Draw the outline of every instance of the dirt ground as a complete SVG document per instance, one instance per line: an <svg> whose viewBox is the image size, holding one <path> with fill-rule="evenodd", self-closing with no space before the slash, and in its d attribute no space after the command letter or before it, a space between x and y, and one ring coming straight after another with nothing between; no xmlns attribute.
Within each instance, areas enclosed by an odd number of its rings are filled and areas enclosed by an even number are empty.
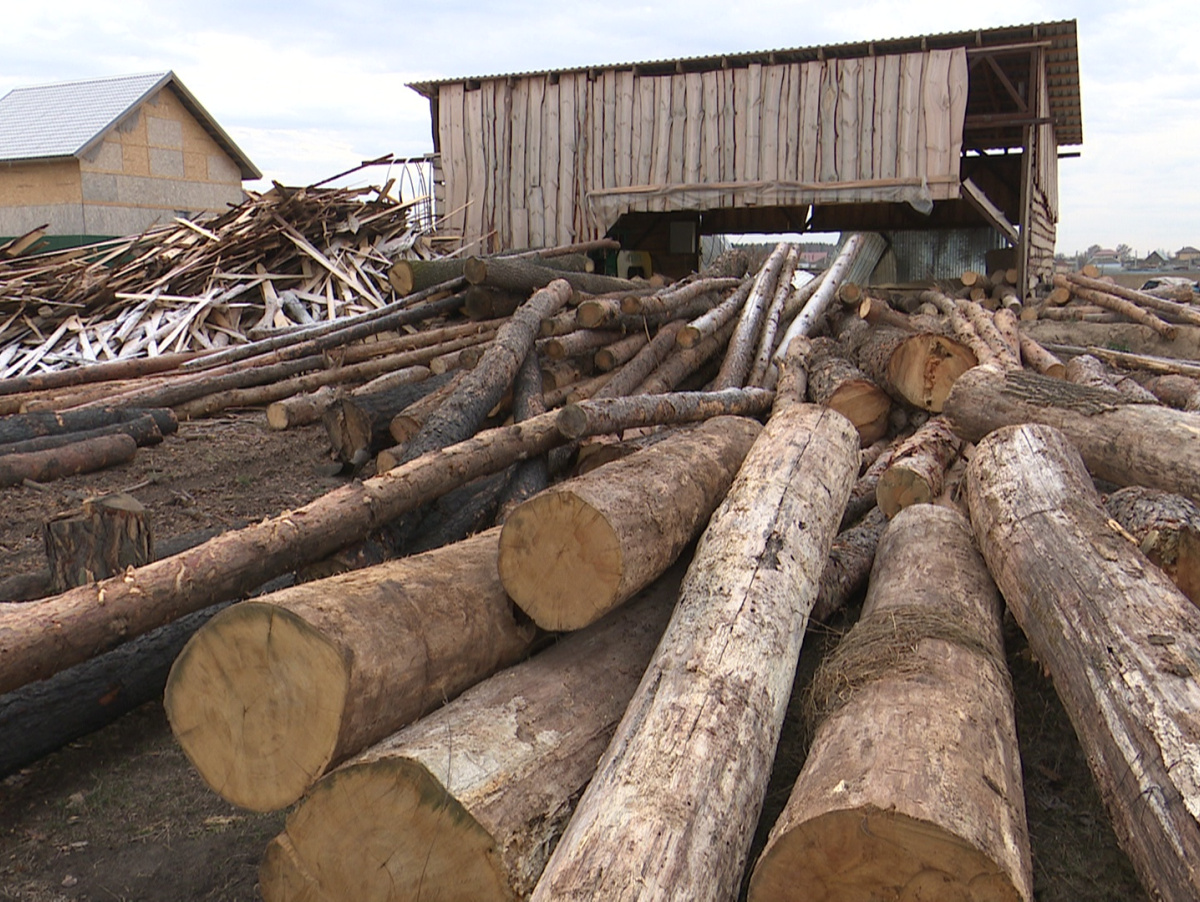
<svg viewBox="0 0 1200 902"><path fill-rule="evenodd" d="M281 829L286 812L263 815L236 809L208 789L194 772L173 739L159 703L150 701L103 729L0 779L0 902L58 902L62 900L134 900L152 902L257 900L257 867L266 842ZM125 489L149 508L157 540L205 528L226 528L293 508L342 483L331 465L320 426L281 433L270 432L260 411L181 425L180 432L158 447L141 449L131 464L38 487L0 488L0 577L44 565L40 525L47 516L76 506L87 495ZM1039 902L1140 902L1147 899L1119 848L1090 778L1083 754L1050 684L1030 655L1017 628L1008 628L1037 892ZM803 762L805 743L799 716L789 717L754 851L756 855ZM813 631L806 644L792 708L816 662L847 622Z"/></svg>

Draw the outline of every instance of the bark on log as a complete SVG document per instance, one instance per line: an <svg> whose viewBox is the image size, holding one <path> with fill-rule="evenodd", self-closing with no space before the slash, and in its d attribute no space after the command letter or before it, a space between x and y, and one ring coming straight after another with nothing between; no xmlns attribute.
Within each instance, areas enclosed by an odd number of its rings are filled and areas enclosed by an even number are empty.
<svg viewBox="0 0 1200 902"><path fill-rule="evenodd" d="M654 899L723 900L735 897L765 792L817 581L857 467L858 434L842 415L811 405L784 402L772 415L696 549L673 616L648 670L531 899Z"/></svg>
<svg viewBox="0 0 1200 902"><path fill-rule="evenodd" d="M602 372L610 372L631 360L649 342L649 338L644 332L638 332L612 342L596 350L593 360L596 368Z"/></svg>
<svg viewBox="0 0 1200 902"><path fill-rule="evenodd" d="M535 635L532 625L519 623L496 574L497 529L455 545L296 587L233 606L210 620L188 643L172 668L163 701L175 738L208 785L232 803L261 812L291 805L322 773L528 653Z"/></svg>
<svg viewBox="0 0 1200 902"><path fill-rule="evenodd" d="M941 412L955 381L977 362L974 354L963 344L951 337L933 332L905 332L895 328L877 326L870 329L857 351L857 364L869 378L898 400L935 413Z"/></svg>
<svg viewBox="0 0 1200 902"><path fill-rule="evenodd" d="M1173 408L1193 412L1200 412L1200 382L1195 378L1181 375L1167 374L1150 378L1145 383L1145 387L1163 403Z"/></svg>
<svg viewBox="0 0 1200 902"><path fill-rule="evenodd" d="M1066 374L1066 368L1060 359L1026 334L1020 333L1019 338L1019 346L1023 361L1038 372L1049 377L1060 379L1064 379Z"/></svg>
<svg viewBox="0 0 1200 902"><path fill-rule="evenodd" d="M1049 671L1098 784L1118 838L1151 896L1173 902L1197 899L1200 886L1200 758L1195 753L1198 735L1195 712L1200 709L1200 611L1122 535L1112 527L1078 455L1061 432L1041 424L1000 429L978 445L967 471L968 498L974 530L989 567L1038 661Z"/></svg>
<svg viewBox="0 0 1200 902"><path fill-rule="evenodd" d="M867 446L882 438L887 431L891 400L888 394L843 356L841 348L834 340L827 338L812 339L807 366L809 398L815 403L828 407L846 416L858 429L861 445Z"/></svg>
<svg viewBox="0 0 1200 902"><path fill-rule="evenodd" d="M594 294L609 292L629 293L638 287L638 283L629 280L597 274L564 272L523 259L510 257L470 257L464 263L464 276L471 285L483 285L523 293L527 295L547 286L559 279L566 281L573 290Z"/></svg>
<svg viewBox="0 0 1200 902"><path fill-rule="evenodd" d="M975 302L959 300L957 304L960 310L965 314L973 329L987 345L999 363L1007 368L1018 369L1021 365L1017 349L1010 345L997 327L992 315Z"/></svg>
<svg viewBox="0 0 1200 902"><path fill-rule="evenodd" d="M607 346L625 337L622 332L614 330L578 330L567 335L549 337L539 342L539 346L545 356L553 360L560 360L579 356Z"/></svg>
<svg viewBox="0 0 1200 902"><path fill-rule="evenodd" d="M441 258L428 260L397 260L388 271L389 282L399 297L403 298L414 293L448 281L462 277L464 264L463 259Z"/></svg>
<svg viewBox="0 0 1200 902"><path fill-rule="evenodd" d="M173 434L177 429L177 420L170 410L161 408L147 409L122 409L101 407L83 410L41 411L11 415L0 419L0 445L53 435L81 432L138 419L146 415L153 416L162 436Z"/></svg>
<svg viewBox="0 0 1200 902"><path fill-rule="evenodd" d="M1137 541L1140 550L1172 580L1184 595L1200 606L1200 506L1179 495L1131 485L1112 493L1104 499L1105 510Z"/></svg>
<svg viewBox="0 0 1200 902"><path fill-rule="evenodd" d="M1062 344L1082 347L1116 345L1132 353L1168 357L1183 360L1200 361L1200 327L1180 326L1174 339L1163 338L1148 327L1130 323L1110 325L1084 322L1055 322L1039 320L1022 323L1022 331L1045 345Z"/></svg>
<svg viewBox="0 0 1200 902"><path fill-rule="evenodd" d="M724 327L690 348L675 348L649 376L634 390L634 394L657 394L673 390L691 375L698 372L711 360L718 357L730 341L734 331L734 323L729 322Z"/></svg>
<svg viewBox="0 0 1200 902"><path fill-rule="evenodd" d="M448 897L497 902L527 898L639 681L674 604L679 580L664 579L643 598L590 629L573 635L527 661L495 675L437 711L382 741L321 780L288 819L285 831L269 843L259 878L266 902L293 900L297 883L318 887L319 898L387 902Z"/></svg>
<svg viewBox="0 0 1200 902"><path fill-rule="evenodd" d="M773 298L764 313L762 326L759 335L757 348L747 381L748 385L765 387L775 348L780 326L787 301L795 291L792 283L798 265L799 249L797 245L790 245L786 259L780 273Z"/></svg>
<svg viewBox="0 0 1200 902"><path fill-rule="evenodd" d="M752 364L766 309L773 297L790 249L785 241L777 245L759 271L733 331L714 386L718 389L744 386Z"/></svg>
<svg viewBox="0 0 1200 902"><path fill-rule="evenodd" d="M936 290L931 290L922 293L921 297L927 302L933 304L946 319L953 334L961 343L969 349L979 363L986 363L996 358L996 348L991 345L977 331L963 308L953 299Z"/></svg>
<svg viewBox="0 0 1200 902"><path fill-rule="evenodd" d="M307 562L323 559L335 551L363 539L375 529L472 480L585 435L616 433L626 429L700 421L718 415L757 416L768 411L773 395L763 391L732 391L717 393L682 393L584 402L519 424L490 430L442 451L430 453L380 476L338 488L300 508L217 537L196 548L87 587L81 587L41 601L0 611L0 693L48 676L193 611L241 595ZM56 630L45 630L47 622L56 623Z"/></svg>
<svg viewBox="0 0 1200 902"><path fill-rule="evenodd" d="M823 716L804 767L754 869L747 897L754 902L821 898L1012 902L1033 900L1032 871L1011 687L1004 656L1000 600L961 514L923 504L903 511L881 539L861 620L845 637L814 681L812 707Z"/></svg>
<svg viewBox="0 0 1200 902"><path fill-rule="evenodd" d="M1121 314L1133 322L1148 326L1161 336L1168 339L1174 338L1177 331L1176 326L1163 320L1152 312L1137 304L1124 298L1118 297L1105 291L1097 291L1071 282L1062 274L1056 274L1053 281L1056 286L1069 288L1073 295L1081 299Z"/></svg>
<svg viewBox="0 0 1200 902"><path fill-rule="evenodd" d="M154 559L152 528L144 506L128 494L113 494L85 500L81 510L58 516L46 522L43 532L46 557L49 563L52 591L61 592L73 587L88 584L145 564Z"/></svg>
<svg viewBox="0 0 1200 902"><path fill-rule="evenodd" d="M822 573L811 616L812 620L824 622L840 610L866 585L874 560L879 539L890 520L878 507L873 507L854 525L842 531L834 540Z"/></svg>
<svg viewBox="0 0 1200 902"><path fill-rule="evenodd" d="M131 437L139 447L157 444L164 440L155 418L148 413L138 417L110 425L82 431L42 436L21 441L0 445L0 457L10 454L44 451L87 440L112 435L122 434Z"/></svg>
<svg viewBox="0 0 1200 902"><path fill-rule="evenodd" d="M175 370L187 361L203 355L193 352L174 354L162 354L158 356L116 360L74 367L59 371L0 379L0 396L59 389L81 385L142 377Z"/></svg>
<svg viewBox="0 0 1200 902"><path fill-rule="evenodd" d="M670 319L679 318L676 310L703 296L711 308L720 302L719 293L736 289L741 283L741 278L713 278L703 277L691 282L661 290L649 296L630 295L622 299L622 310L627 314L638 314Z"/></svg>
<svg viewBox="0 0 1200 902"><path fill-rule="evenodd" d="M485 286L473 285L465 291L462 312L473 320L485 320L509 316L528 298L528 294L490 288Z"/></svg>
<svg viewBox="0 0 1200 902"><path fill-rule="evenodd" d="M504 489L500 498L496 519L497 525L502 525L515 508L546 488L549 482L548 462L544 454L517 464L516 470ZM542 392L537 350L530 350L516 377L514 386L513 417L515 423L520 423L545 413L546 407Z"/></svg>
<svg viewBox="0 0 1200 902"><path fill-rule="evenodd" d="M465 370L447 374L448 380L438 387L408 405L393 416L388 427L391 436L395 442L402 444L408 441L419 432L428 418L456 389L465 375ZM397 452L397 462L401 452Z"/></svg>
<svg viewBox="0 0 1200 902"><path fill-rule="evenodd" d="M1200 326L1200 310L1186 303L1179 303L1150 294L1111 283L1089 278L1078 273L1067 273L1064 278L1073 285L1096 291L1126 300L1140 307L1147 308L1152 311L1169 313L1180 321Z"/></svg>
<svg viewBox="0 0 1200 902"><path fill-rule="evenodd" d="M115 434L85 440L42 451L11 454L0 457L0 487L20 484L24 481L44 482L106 468L133 459L137 446L133 438L123 434Z"/></svg>
<svg viewBox="0 0 1200 902"><path fill-rule="evenodd" d="M1024 423L1042 423L1060 429L1080 452L1092 475L1119 485L1141 485L1181 494L1200 501L1200 416L1155 405L1130 403L1116 391L1080 386L1025 371L1003 372L991 367L976 367L959 379L947 402L945 414L956 433L967 442L976 442L1000 426Z"/></svg>
<svg viewBox="0 0 1200 902"><path fill-rule="evenodd" d="M1110 388L1116 390L1130 402L1139 403L1157 403L1157 398L1133 379L1110 371L1097 357L1088 354L1074 356L1065 367L1067 381L1077 384L1101 388Z"/></svg>
<svg viewBox="0 0 1200 902"><path fill-rule="evenodd" d="M872 325L885 325L909 331L916 331L916 327L910 321L909 315L894 309L885 301L872 296L865 296L858 307L858 316L865 321Z"/></svg>
<svg viewBox="0 0 1200 902"><path fill-rule="evenodd" d="M678 335L686 323L682 320L676 320L659 328L654 337L630 360L616 372L606 385L596 393L595 398L612 398L625 396L634 392L668 356L675 347Z"/></svg>
<svg viewBox="0 0 1200 902"><path fill-rule="evenodd" d="M538 626L548 630L576 630L588 625L623 603L663 573L700 531L724 496L761 427L749 418L716 418L692 430L680 432L635 455L559 485L526 502L507 518L500 538L499 573L507 593Z"/></svg>
<svg viewBox="0 0 1200 902"><path fill-rule="evenodd" d="M739 286L725 301L683 326L678 333L677 342L681 347L690 348L706 337L717 331L736 316L744 305L754 285L753 278L741 279Z"/></svg>
<svg viewBox="0 0 1200 902"><path fill-rule="evenodd" d="M886 470L897 450L907 436L894 439L887 448L872 461L853 486L839 527L839 532L850 528L876 506L876 493L879 479Z"/></svg>
<svg viewBox="0 0 1200 902"><path fill-rule="evenodd" d="M339 390L330 384L311 392L295 395L269 404L266 411L266 417L269 428L276 430L282 430L318 421L332 402L340 395Z"/></svg>
<svg viewBox="0 0 1200 902"><path fill-rule="evenodd" d="M433 375L383 391L361 395L346 395L332 402L321 417L332 449L339 460L354 467L361 467L375 454L393 442L389 428L393 417L410 405L449 383L453 377L449 374Z"/></svg>
<svg viewBox="0 0 1200 902"><path fill-rule="evenodd" d="M775 353L776 360L780 358L786 353L787 344L795 337L799 335L809 336L834 300L839 286L849 272L865 241L865 235L856 232L848 238L838 255L823 276L820 284L802 309L791 322L780 341Z"/></svg>
<svg viewBox="0 0 1200 902"><path fill-rule="evenodd" d="M543 318L551 316L567 302L571 288L562 280L552 280L548 287L538 290L501 328L478 366L467 374L454 391L426 421L419 432L408 443L401 461L407 462L424 454L464 440L475 434L490 412L499 402L512 385L518 370L533 346Z"/></svg>
<svg viewBox="0 0 1200 902"><path fill-rule="evenodd" d="M945 473L959 453L961 443L944 417L932 417L890 455L890 462L880 477L876 490L876 503L889 519L895 517L900 510L914 504L931 504L942 494Z"/></svg>

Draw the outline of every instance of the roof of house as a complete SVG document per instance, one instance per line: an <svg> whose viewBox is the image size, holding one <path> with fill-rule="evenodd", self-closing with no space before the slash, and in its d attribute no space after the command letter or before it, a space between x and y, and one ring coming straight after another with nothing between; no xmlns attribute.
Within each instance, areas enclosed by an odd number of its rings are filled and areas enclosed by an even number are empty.
<svg viewBox="0 0 1200 902"><path fill-rule="evenodd" d="M1185 246L1178 251L1177 255L1182 255L1186 254L1193 255L1200 255L1200 249L1190 246Z"/></svg>
<svg viewBox="0 0 1200 902"><path fill-rule="evenodd" d="M407 86L433 101L442 85L504 78L513 79L571 73L633 70L642 75L658 75L743 67L752 64L790 63L829 58L857 58L963 47L970 53L989 53L998 58L1006 55L1005 68L1013 68L1012 79L1027 79L1029 56L1037 50L1044 50L1050 110L1058 145L1082 145L1083 138L1076 20L1067 20L890 39L705 56L468 77L449 78L411 83ZM983 71L978 95L971 104L984 116L1002 111L988 109L995 101L990 96L1004 91L987 82L991 75Z"/></svg>
<svg viewBox="0 0 1200 902"><path fill-rule="evenodd" d="M173 71L60 83L14 89L0 99L0 161L38 161L82 156L99 143L133 109L165 87L170 86L187 109L213 139L237 164L244 179L260 178L262 173L180 81Z"/></svg>

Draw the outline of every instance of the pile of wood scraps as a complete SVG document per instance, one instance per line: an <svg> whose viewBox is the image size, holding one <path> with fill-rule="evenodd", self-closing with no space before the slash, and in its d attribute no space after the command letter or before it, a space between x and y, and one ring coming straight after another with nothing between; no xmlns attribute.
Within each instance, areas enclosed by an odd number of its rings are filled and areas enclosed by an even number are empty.
<svg viewBox="0 0 1200 902"><path fill-rule="evenodd" d="M1172 336L1144 317L1130 324L1187 360L1109 352L1103 341L1049 342L1026 312L1063 308L1056 300L1019 298L1004 272L912 287L853 284L883 250L876 236L851 235L827 271L807 282L797 273L798 247L782 242L744 275L705 271L674 284L609 279L563 261L579 248L390 269L412 293L341 319L174 361L170 369L136 374L107 363L111 381L88 383L57 374L0 384L0 401L61 412L168 407L181 419L239 406L261 407L272 429L320 420L349 481L312 502L106 579L0 611L0 692L14 694L111 654L123 642L221 605L176 658L164 695L172 730L201 776L230 802L261 812L296 805L262 859L261 890L266 899L407 899L453 892L479 899L734 898L746 878L751 900L790 898L844 884L865 898L1033 898L1033 868L1001 615L1006 604L1061 693L1122 844L1149 891L1173 902L1200 896L1200 780L1195 713L1200 707L1200 458L1195 306L1169 299ZM756 862L749 859L807 628L864 597L863 610L814 685L811 753ZM1150 302L1065 276L1074 297L1114 296L1145 312ZM470 290L493 291L486 313L467 309ZM281 576L297 584L238 602ZM314 260L285 229L272 238Z"/></svg>
<svg viewBox="0 0 1200 902"><path fill-rule="evenodd" d="M398 257L430 254L421 234L410 222L410 211L419 200L400 203L379 189L287 188L278 185L221 214L192 220L178 219L140 235L62 251L0 260L0 378L61 369L72 365L226 347L274 331L337 318L377 308L396 299L386 274Z"/></svg>

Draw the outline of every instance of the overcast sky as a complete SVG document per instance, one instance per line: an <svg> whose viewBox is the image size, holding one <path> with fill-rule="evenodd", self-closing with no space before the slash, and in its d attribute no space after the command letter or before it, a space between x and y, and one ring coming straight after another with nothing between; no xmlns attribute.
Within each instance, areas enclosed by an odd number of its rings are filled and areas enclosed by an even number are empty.
<svg viewBox="0 0 1200 902"><path fill-rule="evenodd" d="M1200 57L1194 3L1160 0L1140 3L1010 0L1004 3L838 0L834 2L757 0L742 4L665 0L645 4L611 0L601 3L371 0L262 2L255 0L59 0L53 3L6 4L0 35L0 95L17 86L172 69L267 176L289 184L308 184L383 154L417 155L433 149L427 102L405 86L409 81L868 40L1077 18L1085 134L1081 158L1060 161L1061 205L1058 250L1069 253L1088 246L1127 243L1138 253L1200 244Z"/></svg>

